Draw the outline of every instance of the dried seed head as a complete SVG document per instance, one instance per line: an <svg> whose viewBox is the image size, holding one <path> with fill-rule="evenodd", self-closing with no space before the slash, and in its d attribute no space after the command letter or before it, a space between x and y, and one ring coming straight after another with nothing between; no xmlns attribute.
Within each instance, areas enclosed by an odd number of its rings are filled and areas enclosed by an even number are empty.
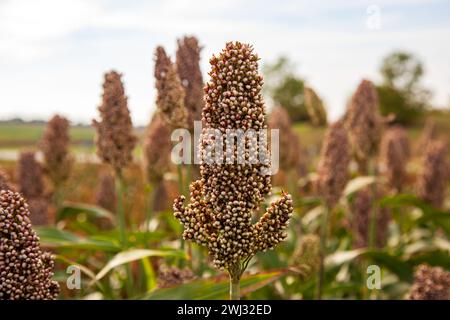
<svg viewBox="0 0 450 320"><path fill-rule="evenodd" d="M309 87L305 87L304 92L305 106L310 119L313 125L318 126L327 126L327 114L323 102L313 89Z"/></svg>
<svg viewBox="0 0 450 320"><path fill-rule="evenodd" d="M163 47L159 46L156 48L155 59L155 84L157 91L157 98L156 103L158 111L171 128L183 128L187 126L187 120L188 114L184 104L185 93L174 65L166 53Z"/></svg>
<svg viewBox="0 0 450 320"><path fill-rule="evenodd" d="M170 136L171 134L170 129L166 122L164 121L159 113L155 113L147 129L143 147L144 170L149 183L154 184L160 183L163 179L164 174L169 170L172 145Z"/></svg>
<svg viewBox="0 0 450 320"><path fill-rule="evenodd" d="M57 282L51 280L53 273L54 262L50 254L46 252L41 251L38 238L31 226L29 215L28 207L24 200L19 193L2 190L0 193L0 300L11 300L28 299L32 300L51 299L55 299L59 292L59 286Z"/></svg>
<svg viewBox="0 0 450 320"><path fill-rule="evenodd" d="M11 183L9 175L4 171L0 169L0 191L3 190L10 190L15 191L15 186Z"/></svg>
<svg viewBox="0 0 450 320"><path fill-rule="evenodd" d="M334 206L338 201L345 186L348 180L348 167L350 160L350 150L347 133L340 122L331 125L328 130L324 139L317 171L318 176L317 183L317 188L319 193L325 200L330 208Z"/></svg>
<svg viewBox="0 0 450 320"><path fill-rule="evenodd" d="M300 151L300 142L298 136L293 130L291 121L287 112L285 108L281 107L277 107L272 110L269 118L268 125L269 129L279 129L279 162L280 168L287 172L288 172L292 169L297 169L300 165L300 157L301 159Z"/></svg>
<svg viewBox="0 0 450 320"><path fill-rule="evenodd" d="M188 113L188 120L187 122L190 130L193 130L194 121L201 121L201 115L204 103L203 98L203 86L204 86L202 74L200 68L200 56L201 48L196 37L192 36L186 36L178 40L178 49L176 55L176 60L177 70L181 83L185 90L185 96L184 103Z"/></svg>
<svg viewBox="0 0 450 320"><path fill-rule="evenodd" d="M292 265L296 270L299 274L303 280L305 280L313 276L319 268L320 264L320 240L318 236L310 234L312 235L307 235L302 238L298 249L294 252Z"/></svg>
<svg viewBox="0 0 450 320"><path fill-rule="evenodd" d="M425 150L428 144L429 143L437 139L438 139L438 130L435 119L429 118L425 121L425 125L420 138L418 146L418 149L421 153L421 151Z"/></svg>
<svg viewBox="0 0 450 320"><path fill-rule="evenodd" d="M28 206L30 213L30 219L33 226L44 226L49 224L50 217L49 216L49 199L43 196L41 197L32 198L28 199Z"/></svg>
<svg viewBox="0 0 450 320"><path fill-rule="evenodd" d="M353 230L354 242L354 247L357 248L367 247L369 243L370 227L372 213L374 209L373 193L371 187L367 187L355 193L351 206L352 215L351 226ZM385 207L379 207L376 211L377 216L376 219L376 239L375 239L377 247L381 248L385 246L387 235L388 227L391 215L389 209Z"/></svg>
<svg viewBox="0 0 450 320"><path fill-rule="evenodd" d="M109 172L105 171L101 173L99 181L95 195L95 203L99 206L113 213L116 212L116 195L115 180L113 176Z"/></svg>
<svg viewBox="0 0 450 320"><path fill-rule="evenodd" d="M55 115L47 124L41 143L41 149L44 159L44 171L56 187L68 179L73 162L73 160L69 153L69 145L70 141L69 132L69 121L65 118L58 115Z"/></svg>
<svg viewBox="0 0 450 320"><path fill-rule="evenodd" d="M405 168L410 155L410 150L409 141L405 130L399 126L395 126L388 129L384 134L381 141L380 150L380 160L379 162L380 172L386 175L388 184L391 188L401 192L402 188L406 181L406 172Z"/></svg>
<svg viewBox="0 0 450 320"><path fill-rule="evenodd" d="M417 184L417 191L420 198L437 208L441 208L444 202L447 178L449 171L446 161L447 150L445 144L439 141L431 141L427 146L422 159L422 170L418 177Z"/></svg>
<svg viewBox="0 0 450 320"><path fill-rule="evenodd" d="M355 159L358 163L360 171L365 174L367 173L367 163L369 159L377 153L378 147L380 141L383 123L382 117L380 116L378 95L373 83L367 80L363 80L358 87L352 98L347 111L345 119L345 123L349 136L350 141Z"/></svg>
<svg viewBox="0 0 450 320"><path fill-rule="evenodd" d="M127 99L121 79L121 74L113 71L105 74L104 78L102 102L98 109L100 113L101 121L94 120L93 124L97 132L96 138L97 154L103 162L112 166L116 172L120 171L132 161L132 152L136 144L137 140L133 133L133 128L129 110L127 106Z"/></svg>
<svg viewBox="0 0 450 320"><path fill-rule="evenodd" d="M216 267L220 269L227 269L233 276L239 276L244 270L249 259L258 251L272 248L286 237L286 230L289 218L293 210L291 196L283 193L281 199L271 204L267 211L256 224L252 224L252 216L271 189L270 176L264 175L262 169L268 167L271 163L264 162L239 164L235 163L211 163L204 160L205 152L214 141L207 132L214 128L224 133L228 129L242 129L245 133L248 129L259 130L266 129L264 103L261 96L262 78L258 73L258 58L250 45L230 41L220 54L211 58L210 80L205 87L205 105L202 115L204 126L201 138L201 178L190 185L190 203L185 207L183 206L184 196L174 200L174 215L184 226L184 238L207 247ZM233 148L234 156L238 152Z"/></svg>
<svg viewBox="0 0 450 320"><path fill-rule="evenodd" d="M450 272L446 271L440 267L431 267L422 263L417 269L415 273L413 286L411 288L409 295L409 299L414 300L450 300Z"/></svg>
<svg viewBox="0 0 450 320"><path fill-rule="evenodd" d="M45 189L43 176L42 169L41 165L36 161L34 152L22 152L19 157L17 173L18 179L19 189L25 198L29 199L44 196L44 191Z"/></svg>
<svg viewBox="0 0 450 320"><path fill-rule="evenodd" d="M195 279L195 274L189 268L180 269L176 267L165 267L159 272L157 283L159 288L166 288L180 285L188 282Z"/></svg>

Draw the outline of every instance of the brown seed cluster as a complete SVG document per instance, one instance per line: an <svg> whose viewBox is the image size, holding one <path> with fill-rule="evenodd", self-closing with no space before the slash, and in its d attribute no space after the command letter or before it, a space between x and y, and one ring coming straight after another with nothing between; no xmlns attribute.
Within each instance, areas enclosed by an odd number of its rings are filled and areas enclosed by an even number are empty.
<svg viewBox="0 0 450 320"><path fill-rule="evenodd" d="M320 264L320 240L318 236L311 234L312 235L307 235L302 238L297 250L294 252L292 265L295 270L303 280L305 280L313 276L319 268Z"/></svg>
<svg viewBox="0 0 450 320"><path fill-rule="evenodd" d="M317 94L313 89L309 87L304 87L304 97L306 110L313 125L318 126L325 126L327 123L327 114L323 102Z"/></svg>
<svg viewBox="0 0 450 320"><path fill-rule="evenodd" d="M449 169L446 160L447 148L443 142L435 140L430 142L427 146L422 159L422 169L418 177L417 184L417 191L420 198L437 208L441 208L444 202L447 180L447 176L449 173Z"/></svg>
<svg viewBox="0 0 450 320"><path fill-rule="evenodd" d="M353 152L355 159L359 165L359 169L362 174L367 174L368 160L377 153L382 131L383 121L379 111L379 102L377 92L372 82L364 79L359 85L352 98L346 113L345 122Z"/></svg>
<svg viewBox="0 0 450 320"><path fill-rule="evenodd" d="M49 217L48 216L49 201L47 196L45 193L45 189L42 166L36 161L34 152L22 152L19 157L17 173L19 186L19 189L22 194L27 200L29 208L31 221L34 226L39 225L44 225L48 224Z"/></svg>
<svg viewBox="0 0 450 320"><path fill-rule="evenodd" d="M437 139L438 139L438 130L437 125L435 120L431 118L428 118L425 123L425 125L420 138L418 146L419 153L423 152L426 148L428 144L429 143Z"/></svg>
<svg viewBox="0 0 450 320"><path fill-rule="evenodd" d="M185 90L184 104L188 112L188 118L187 122L190 130L193 130L194 121L201 121L201 115L204 103L203 98L203 78L200 67L200 56L201 48L196 37L192 36L186 36L178 40L178 49L176 55L176 60L177 70L181 83Z"/></svg>
<svg viewBox="0 0 450 320"><path fill-rule="evenodd" d="M69 152L69 145L70 141L69 132L69 121L65 118L56 114L48 123L45 130L41 144L41 148L44 158L44 171L56 187L68 179L73 162Z"/></svg>
<svg viewBox="0 0 450 320"><path fill-rule="evenodd" d="M206 149L214 143L208 133L212 128L224 133L229 129L240 129L244 131L251 129L258 131L266 128L264 103L261 94L262 78L258 73L258 58L250 45L230 41L220 54L211 58L210 80L205 87L205 105L202 116L204 125L201 141L201 178L190 185L190 202L185 208L183 205L184 197L176 198L174 204L174 215L184 226L184 238L207 247L216 267L220 269L227 269L231 275L239 277L245 269L247 263L256 252L272 248L287 237L286 230L293 209L291 196L283 193L281 199L271 204L265 213L256 224L252 224L252 216L271 189L270 176L262 173L262 169L270 165L269 161L238 163L221 163L205 161ZM259 149L265 146L260 142ZM235 147L232 151L237 152Z"/></svg>
<svg viewBox="0 0 450 320"><path fill-rule="evenodd" d="M415 273L414 282L409 294L409 299L414 300L450 300L450 272L446 271L440 267L431 267L422 263L417 269Z"/></svg>
<svg viewBox="0 0 450 320"><path fill-rule="evenodd" d="M195 275L192 270L187 268L181 269L174 267L164 267L159 273L157 283L159 288L166 288L180 285L195 279Z"/></svg>
<svg viewBox="0 0 450 320"><path fill-rule="evenodd" d="M116 195L115 180L113 175L106 171L101 173L99 181L95 195L95 203L99 206L113 213L116 212L117 197Z"/></svg>
<svg viewBox="0 0 450 320"><path fill-rule="evenodd" d="M185 92L176 69L174 65L166 53L163 47L157 46L155 54L155 66L154 73L156 82L157 96L156 103L158 111L171 128L183 128L187 126L188 113L184 104Z"/></svg>
<svg viewBox="0 0 450 320"><path fill-rule="evenodd" d="M147 130L143 146L144 164L144 169L148 182L152 184L157 184L161 182L165 173L169 170L172 145L170 137L171 134L170 129L166 122L164 121L159 113L155 113L147 129Z"/></svg>
<svg viewBox="0 0 450 320"><path fill-rule="evenodd" d="M371 217L374 209L373 192L370 187L367 187L355 193L353 200L350 207L352 214L351 226L353 230L354 242L354 248L360 248L367 247L369 244ZM389 224L391 216L389 209L385 207L378 207L376 213L376 236L375 243L377 247L381 248L385 246Z"/></svg>
<svg viewBox="0 0 450 320"><path fill-rule="evenodd" d="M119 172L132 161L132 152L137 143L137 139L133 133L133 128L129 110L127 104L127 99L121 79L121 74L114 71L105 74L104 78L102 102L98 109L101 117L101 121L94 120L93 124L97 132L96 138L97 154L104 162L110 164L116 172Z"/></svg>
<svg viewBox="0 0 450 320"><path fill-rule="evenodd" d="M380 162L379 160L380 173L386 175L388 186L400 193L407 179L406 172L406 165L410 155L410 147L408 138L405 129L399 126L395 126L388 129L383 135L380 146Z"/></svg>
<svg viewBox="0 0 450 320"><path fill-rule="evenodd" d="M348 180L348 168L350 160L350 148L347 133L340 122L336 122L330 126L325 136L317 171L318 176L317 181L317 188L319 193L325 200L329 208L331 208L337 203Z"/></svg>
<svg viewBox="0 0 450 320"><path fill-rule="evenodd" d="M288 172L293 169L297 169L300 165L300 161L302 156L300 153L300 142L298 136L293 130L291 121L285 108L281 107L277 107L272 110L269 118L268 125L269 129L279 129L279 162L280 168L286 172Z"/></svg>
<svg viewBox="0 0 450 320"><path fill-rule="evenodd" d="M28 207L24 200L19 193L2 190L0 193L0 300L14 300L25 299L30 300L55 299L59 292L59 286L57 282L51 280L53 273L54 262L50 254L46 252L41 251L38 238L31 226L29 215Z"/></svg>
<svg viewBox="0 0 450 320"><path fill-rule="evenodd" d="M15 191L15 186L11 183L9 175L6 172L1 169L0 170L0 191L3 190L10 190Z"/></svg>

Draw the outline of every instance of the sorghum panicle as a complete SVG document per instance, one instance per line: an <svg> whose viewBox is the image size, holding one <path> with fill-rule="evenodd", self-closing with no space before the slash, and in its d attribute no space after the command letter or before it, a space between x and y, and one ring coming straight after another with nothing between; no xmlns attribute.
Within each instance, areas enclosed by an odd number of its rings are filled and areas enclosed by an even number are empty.
<svg viewBox="0 0 450 320"><path fill-rule="evenodd" d="M350 223L353 230L354 242L354 248L360 248L369 246L370 227L372 210L374 210L375 201L373 199L373 190L369 187L367 187L358 191L354 194L350 207L352 215L351 223ZM389 208L383 207L378 207L376 213L376 246L380 248L384 247L386 242L389 222L391 217Z"/></svg>
<svg viewBox="0 0 450 320"><path fill-rule="evenodd" d="M201 115L204 103L203 98L203 87L204 85L203 78L200 67L200 56L201 48L196 37L192 36L186 36L176 42L178 42L178 49L176 55L176 60L177 70L181 83L185 90L184 104L188 112L188 126L191 131L193 129L194 121L201 121Z"/></svg>
<svg viewBox="0 0 450 320"><path fill-rule="evenodd" d="M201 178L190 185L190 203L185 207L183 206L184 196L174 200L174 215L184 226L183 238L207 247L216 267L220 269L227 269L231 276L239 277L245 269L246 263L256 252L272 248L287 237L286 230L293 209L291 196L283 192L282 198L272 204L256 224L252 224L252 216L271 189L270 176L263 174L262 170L270 165L269 161L242 164L232 163L212 163L205 160L206 150L215 142L210 138L209 130L216 129L223 133L228 129L240 129L244 131L251 129L258 131L266 128L264 103L261 96L262 78L258 73L258 58L250 45L230 41L220 55L210 58L211 70L209 74L211 78L205 87L205 105L202 115L204 126L201 138Z"/></svg>
<svg viewBox="0 0 450 320"><path fill-rule="evenodd" d="M319 268L320 264L320 240L318 236L311 234L303 237L298 248L294 253L292 261L292 265L297 271L304 281L305 280L314 275Z"/></svg>
<svg viewBox="0 0 450 320"><path fill-rule="evenodd" d="M395 126L388 129L383 135L380 146L380 162L379 160L380 168L380 173L385 174L389 186L394 189L400 192L407 179L406 172L406 167L410 154L410 150L409 141L405 130L399 126Z"/></svg>
<svg viewBox="0 0 450 320"><path fill-rule="evenodd" d="M158 111L171 128L183 128L187 126L187 120L188 114L185 105L184 106L185 93L176 69L174 65L166 53L163 47L159 46L156 48L155 59L155 68L154 73L156 82L154 83L157 90L157 96L156 103Z"/></svg>
<svg viewBox="0 0 450 320"><path fill-rule="evenodd" d="M347 134L340 121L331 125L326 133L321 151L317 172L317 188L319 193L324 199L329 208L331 208L337 203L348 180L348 168L350 160L350 148Z"/></svg>
<svg viewBox="0 0 450 320"><path fill-rule="evenodd" d="M437 139L438 139L438 130L437 125L435 120L431 118L428 118L425 123L425 125L420 138L418 146L419 153L423 152L426 148L428 144L429 143Z"/></svg>
<svg viewBox="0 0 450 320"><path fill-rule="evenodd" d="M440 267L433 267L423 264L417 268L415 273L413 285L409 293L409 299L414 300L450 300L450 272L446 271Z"/></svg>
<svg viewBox="0 0 450 320"><path fill-rule="evenodd" d="M114 71L105 74L104 78L102 102L98 109L100 113L101 121L94 120L93 124L97 131L96 138L97 154L103 162L111 165L117 173L120 171L132 161L132 152L137 143L137 139L133 133L133 128L129 110L127 104L127 99L121 79L121 74Z"/></svg>
<svg viewBox="0 0 450 320"><path fill-rule="evenodd" d="M45 192L45 187L42 166L36 161L34 152L21 152L18 163L18 178L19 190L26 199L29 207L31 223L35 226L48 224L49 220L48 210L49 208L49 200Z"/></svg>
<svg viewBox="0 0 450 320"><path fill-rule="evenodd" d="M428 143L423 155L422 162L422 169L418 177L417 184L417 190L419 197L434 207L441 208L444 202L447 183L447 177L449 173L449 169L446 161L447 149L443 142L436 140Z"/></svg>
<svg viewBox="0 0 450 320"><path fill-rule="evenodd" d="M69 121L65 118L56 114L47 124L41 143L41 148L44 159L44 170L54 185L58 186L59 185L68 179L73 164L73 160L69 152L69 145L70 141L69 132Z"/></svg>
<svg viewBox="0 0 450 320"><path fill-rule="evenodd" d="M15 191L15 186L11 183L9 175L4 171L0 168L0 191L3 190L10 190Z"/></svg>
<svg viewBox="0 0 450 320"><path fill-rule="evenodd" d="M380 114L378 95L374 85L369 80L363 80L359 85L350 102L345 118L345 123L349 136L350 141L355 159L359 165L359 169L363 174L367 174L367 170L368 160L377 153L382 131L383 124L383 120Z"/></svg>
<svg viewBox="0 0 450 320"><path fill-rule="evenodd" d="M38 238L31 225L28 207L24 200L20 194L9 191L2 190L0 193L0 300L8 300L29 299L33 300L48 299L55 299L59 292L59 286L57 282L51 280L53 273L54 262L50 254L46 252L41 251Z"/></svg>
<svg viewBox="0 0 450 320"><path fill-rule="evenodd" d="M327 123L327 114L323 102L313 89L309 87L305 87L304 92L305 106L310 119L313 125L318 126L325 126Z"/></svg>
<svg viewBox="0 0 450 320"><path fill-rule="evenodd" d="M99 206L115 214L116 210L117 198L115 184L115 180L113 175L106 171L105 171L100 174L99 181L95 195L95 203Z"/></svg>
<svg viewBox="0 0 450 320"><path fill-rule="evenodd" d="M192 270L187 268L181 269L174 267L163 267L160 271L158 277L157 282L158 288L166 288L183 284L192 280L195 279L195 275Z"/></svg>

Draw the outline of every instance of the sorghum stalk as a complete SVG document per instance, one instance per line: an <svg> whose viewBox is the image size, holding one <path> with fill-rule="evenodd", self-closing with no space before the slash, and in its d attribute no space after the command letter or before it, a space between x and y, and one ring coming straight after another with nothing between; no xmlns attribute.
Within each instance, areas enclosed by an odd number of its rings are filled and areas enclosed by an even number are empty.
<svg viewBox="0 0 450 320"><path fill-rule="evenodd" d="M250 129L257 131L266 130L264 104L261 93L262 78L258 73L258 58L250 45L230 41L220 55L211 57L211 78L205 87L205 104L202 115L204 126L201 139L201 161L200 170L201 178L190 185L190 203L183 207L184 195L174 200L174 215L184 226L183 238L207 247L216 268L227 271L230 277L230 298L239 299L239 281L251 258L258 252L273 248L287 237L285 230L293 210L291 196L283 192L281 199L272 203L265 213L256 224L252 224L252 216L271 189L270 176L266 171L270 169L270 160L268 156L256 163L238 162L236 145L230 147L230 153L234 155L233 161L227 163L219 159L213 160L211 152L222 143L211 135L213 130L215 133L241 129L244 133ZM248 148L258 151L267 150L264 141L259 141L260 146L256 146L247 141L246 155L250 156Z"/></svg>

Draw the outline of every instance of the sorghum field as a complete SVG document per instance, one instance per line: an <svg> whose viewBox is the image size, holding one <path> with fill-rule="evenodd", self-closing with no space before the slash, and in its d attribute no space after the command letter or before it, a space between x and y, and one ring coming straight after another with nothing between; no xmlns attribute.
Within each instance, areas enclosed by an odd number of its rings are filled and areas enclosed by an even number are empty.
<svg viewBox="0 0 450 320"><path fill-rule="evenodd" d="M3 122L0 127L0 299L387 299L449 300L450 296L450 197L449 145L450 115L446 110L424 110L414 122L406 123L382 110L383 94L372 81L364 79L355 87L343 116L331 122L319 95L311 88L303 89L307 118L298 122L282 104L267 109L262 93L264 86L260 57L252 45L235 41L226 43L209 61L208 77L204 79L200 67L201 46L197 37L187 36L178 40L175 54L169 55L161 45L154 49L154 72L157 107L147 127L133 127L129 110L125 83L119 71L105 72L97 115L90 125L75 125L61 115L55 115L45 123ZM279 136L266 142L259 136L257 143L248 136L235 138L247 148L239 155L238 144L223 146L215 134L234 130L244 131L278 130ZM184 134L181 141L170 136L180 128ZM202 126L202 133L195 139L195 121ZM193 163L193 150L199 154L200 163ZM223 150L232 155L232 161L224 160ZM251 154L253 149L266 155L261 157ZM267 172L276 162L279 170Z"/></svg>

